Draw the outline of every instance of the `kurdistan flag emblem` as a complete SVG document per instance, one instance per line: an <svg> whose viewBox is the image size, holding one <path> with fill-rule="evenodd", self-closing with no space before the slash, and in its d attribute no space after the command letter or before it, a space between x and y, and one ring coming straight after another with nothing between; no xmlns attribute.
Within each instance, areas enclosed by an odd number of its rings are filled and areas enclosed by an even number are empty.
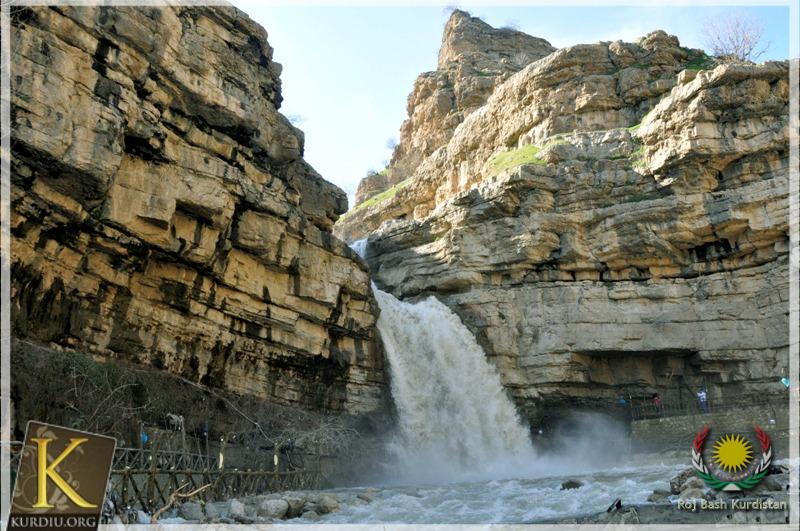
<svg viewBox="0 0 800 531"><path fill-rule="evenodd" d="M752 443L740 434L724 434L713 443L710 466L706 462L703 454L705 444L710 432L710 427L705 427L696 435L692 447L692 465L696 475L702 479L709 487L724 491L740 491L753 488L767 475L768 469L773 457L771 441L765 432L756 425L755 432L760 449L760 454L758 460L754 460L754 451Z"/></svg>

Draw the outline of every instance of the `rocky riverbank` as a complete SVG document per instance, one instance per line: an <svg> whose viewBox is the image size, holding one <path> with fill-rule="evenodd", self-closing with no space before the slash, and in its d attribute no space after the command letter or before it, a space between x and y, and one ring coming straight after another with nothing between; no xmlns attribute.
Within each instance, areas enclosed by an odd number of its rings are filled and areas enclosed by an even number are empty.
<svg viewBox="0 0 800 531"><path fill-rule="evenodd" d="M341 511L342 506L358 506L370 504L379 492L376 488L368 487L344 494L325 491L291 491L231 499L223 501L186 501L178 507L166 513L159 523L247 524L267 524L298 519L306 523L319 521L322 516ZM137 516L138 523L150 523L150 516L140 511Z"/></svg>
<svg viewBox="0 0 800 531"><path fill-rule="evenodd" d="M424 513L428 506L440 512L441 521L457 521L465 523L500 523L512 521L510 516L527 514L521 507L527 506L534 515L540 503L532 492L520 488L521 480L481 483L432 486L420 488L383 486L319 491L294 491L208 502L188 501L169 512L159 521L164 523L247 524L292 523L387 523L405 521L398 518L401 510ZM544 478L538 480L537 493L563 498L562 508L567 516L520 518L525 523L551 524L644 524L785 523L787 514L789 475L787 466L775 466L758 487L746 493L726 493L709 490L688 468L665 476L660 482L651 482L644 467L639 474L634 468L618 477L608 471L581 478ZM620 479L629 484L639 481L653 490L649 497L637 497L633 491L613 487ZM598 510L598 503L613 505L619 495L619 507ZM149 516L139 513L139 522L149 522ZM370 519L362 519L368 512ZM546 509L538 514L549 514Z"/></svg>

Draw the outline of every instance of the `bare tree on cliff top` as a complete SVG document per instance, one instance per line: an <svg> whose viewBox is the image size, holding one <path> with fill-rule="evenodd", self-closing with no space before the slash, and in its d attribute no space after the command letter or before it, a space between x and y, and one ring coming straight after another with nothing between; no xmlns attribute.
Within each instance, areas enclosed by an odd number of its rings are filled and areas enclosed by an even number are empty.
<svg viewBox="0 0 800 531"><path fill-rule="evenodd" d="M766 52L771 43L763 41L765 26L762 20L752 17L747 17L740 14L731 14L717 19L708 19L705 23L703 30L706 47L710 49L715 56L721 60L733 62L737 61L754 62Z"/></svg>

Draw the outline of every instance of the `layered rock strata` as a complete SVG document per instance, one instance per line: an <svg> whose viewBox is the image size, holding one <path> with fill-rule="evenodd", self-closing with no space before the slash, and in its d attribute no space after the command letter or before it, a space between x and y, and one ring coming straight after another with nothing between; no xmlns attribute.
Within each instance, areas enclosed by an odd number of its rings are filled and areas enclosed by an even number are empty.
<svg viewBox="0 0 800 531"><path fill-rule="evenodd" d="M638 43L610 42L588 45L578 45L555 51L528 65L485 94L484 103L457 125L444 145L439 145L415 166L413 174L391 198L374 205L354 210L336 226L335 232L346 240L360 239L388 219L422 219L438 204L495 172L490 162L498 155L526 145L539 146L556 135L576 131L595 131L634 126L678 81L678 74L688 68L689 73L712 62L702 51L681 47L677 38L658 30L642 38ZM412 124L419 133L408 133L409 137L425 136L429 127Z"/></svg>
<svg viewBox="0 0 800 531"><path fill-rule="evenodd" d="M274 63L266 32L237 9L224 7L57 7L14 10L12 25L12 322L15 335L161 368L200 383L304 407L359 413L381 408L384 384L382 355L375 336L376 309L365 263L329 232L338 216L348 208L345 193L319 176L303 159L303 134L279 113L281 65Z"/></svg>

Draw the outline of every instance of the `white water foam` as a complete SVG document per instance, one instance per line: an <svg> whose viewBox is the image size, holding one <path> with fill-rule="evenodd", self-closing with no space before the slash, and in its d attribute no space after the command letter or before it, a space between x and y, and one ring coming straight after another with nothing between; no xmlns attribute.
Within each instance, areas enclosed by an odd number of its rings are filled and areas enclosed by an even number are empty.
<svg viewBox="0 0 800 531"><path fill-rule="evenodd" d="M355 524L464 524L531 523L546 519L593 514L604 511L616 498L621 498L626 505L645 503L652 490L669 488L669 478L686 467L685 460L676 462L658 462L658 456L651 456L651 463L641 463L633 469L612 468L604 472L569 476L585 483L580 489L561 490L564 477L543 477L536 479L509 479L459 483L444 485L408 485L382 488L372 492L375 499L369 505L357 499L357 495L370 490L365 488L335 489L334 493L342 500L342 511L322 516L320 523ZM313 523L302 518L290 523ZM561 471L556 466L550 472L557 474Z"/></svg>
<svg viewBox="0 0 800 531"><path fill-rule="evenodd" d="M390 448L398 460L372 503L367 504L356 498L365 488L336 490L345 500L343 511L322 517L325 523L476 523L523 522L602 511L618 496L628 503L644 503L654 488L666 488L670 477L686 466L684 458L662 462L659 456L648 456L640 460L627 455L626 447L602 418L586 419L580 436L560 441L561 450L537 457L527 430L503 388L498 373L468 329L452 311L434 297L415 303L404 302L372 286L381 310L378 324L389 364L392 393L398 416L398 432ZM561 482L567 477L585 482L581 489L561 490ZM362 239L350 246L363 257L368 243Z"/></svg>

